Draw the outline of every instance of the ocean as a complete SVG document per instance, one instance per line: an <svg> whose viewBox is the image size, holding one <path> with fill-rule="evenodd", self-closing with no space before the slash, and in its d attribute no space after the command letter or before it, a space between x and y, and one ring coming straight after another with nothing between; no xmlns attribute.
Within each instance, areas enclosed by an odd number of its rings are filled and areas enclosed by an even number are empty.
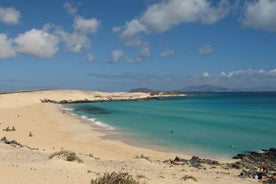
<svg viewBox="0 0 276 184"><path fill-rule="evenodd" d="M206 156L218 158L230 158L238 153L249 151L267 149L272 147L276 147L276 92L233 92L229 93L190 93L185 97L178 97L166 98L158 100L122 101L64 104L64 108L71 109L73 113L80 116L93 126L97 127L101 130L111 134L115 133L121 135L125 139L131 140L143 146L158 149L201 156Z"/></svg>

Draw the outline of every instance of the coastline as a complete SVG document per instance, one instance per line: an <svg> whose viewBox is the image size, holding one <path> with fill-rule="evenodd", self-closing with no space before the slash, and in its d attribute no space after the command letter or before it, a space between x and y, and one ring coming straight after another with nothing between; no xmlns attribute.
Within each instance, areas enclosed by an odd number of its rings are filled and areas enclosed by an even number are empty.
<svg viewBox="0 0 276 184"><path fill-rule="evenodd" d="M4 183L88 183L92 178L96 178L99 174L115 171L125 171L135 176L141 175L146 183L183 183L182 177L186 175L190 175L196 178L199 183L252 183L252 179L243 179L237 176L242 170L230 169L225 169L222 167L211 168L211 166L205 166L205 169L196 169L189 166L176 166L163 163L164 160L173 159L178 156L189 160L192 156L169 152L164 152L133 146L117 140L108 139L104 138L106 134L97 130L88 124L81 122L80 118L72 116L68 111L64 113L58 105L50 103L41 103L41 99L64 100L79 100L92 99L95 95L103 97L108 100L109 94L113 97L119 98L119 94L124 96L124 98L145 97L144 93L108 93L65 90L57 90L53 91L42 91L6 94L0 94L0 126L2 130L9 126L13 127L17 130L13 132L1 131L1 137L5 137L10 140L15 140L26 147L22 148L16 148L1 143L0 148L1 152L0 157L0 177ZM57 159L49 160L48 156L52 153L59 150L71 150L77 153L84 160L83 164L68 162ZM141 154L150 158L148 159L138 158ZM184 183L194 183L191 179ZM31 131L33 136L29 137ZM230 162L228 160L219 162Z"/></svg>

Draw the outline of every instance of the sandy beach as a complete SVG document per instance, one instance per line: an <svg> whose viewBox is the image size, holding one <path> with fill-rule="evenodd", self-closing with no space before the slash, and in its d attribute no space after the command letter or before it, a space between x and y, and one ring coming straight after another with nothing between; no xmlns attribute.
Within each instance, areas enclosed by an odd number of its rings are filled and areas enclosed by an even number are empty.
<svg viewBox="0 0 276 184"><path fill-rule="evenodd" d="M50 90L46 91L39 91L4 94L0 94L0 138L5 137L9 140L14 140L24 147L19 147L8 144L0 143L0 183L31 183L50 184L79 183L88 184L91 180L103 175L105 172L127 172L142 183L157 184L200 183L204 184L249 183L258 183L258 180L238 177L242 169L225 168L224 164L216 166L212 166L207 164L200 168L191 167L190 165L179 165L163 162L164 160L173 159L177 156L183 158L190 159L192 156L165 152L156 151L131 145L119 141L102 138L106 135L95 128L85 123L78 117L72 115L68 112L61 109L60 105L51 103L41 103L41 100L48 99L55 101L100 100L117 100L142 99L150 97L150 94L142 93L111 93L69 90ZM83 161L83 163L71 162L57 158L49 159L49 155L61 150L67 150L75 152ZM4 131L8 126L11 130L13 126L16 131ZM222 163L231 162L231 160L218 160Z"/></svg>

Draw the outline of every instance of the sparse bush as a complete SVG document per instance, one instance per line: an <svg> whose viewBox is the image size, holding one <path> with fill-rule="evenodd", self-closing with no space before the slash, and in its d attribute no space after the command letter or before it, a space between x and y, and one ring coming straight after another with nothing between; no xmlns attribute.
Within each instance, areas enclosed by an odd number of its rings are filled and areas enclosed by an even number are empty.
<svg viewBox="0 0 276 184"><path fill-rule="evenodd" d="M189 179L194 180L192 181L198 182L198 180L192 176L190 175L185 175L185 176L181 178L185 181Z"/></svg>
<svg viewBox="0 0 276 184"><path fill-rule="evenodd" d="M77 156L75 152L63 150L62 150L58 152L56 152L54 153L49 156L50 160L51 159L55 157L57 157L61 159L65 159L64 160L72 162L72 161L76 161L80 163L83 163L83 160L79 157Z"/></svg>
<svg viewBox="0 0 276 184"><path fill-rule="evenodd" d="M111 173L106 173L102 176L94 180L91 180L91 184L139 184L139 182L133 179L132 175L130 175L127 173L119 173L113 172Z"/></svg>
<svg viewBox="0 0 276 184"><path fill-rule="evenodd" d="M148 156L146 156L142 154L139 156L134 157L137 159L145 159L149 161L150 161L150 157Z"/></svg>

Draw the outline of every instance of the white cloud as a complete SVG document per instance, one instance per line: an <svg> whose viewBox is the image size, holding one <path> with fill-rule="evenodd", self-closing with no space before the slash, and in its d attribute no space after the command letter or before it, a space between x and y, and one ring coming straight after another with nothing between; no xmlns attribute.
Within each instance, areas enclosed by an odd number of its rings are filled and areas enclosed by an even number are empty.
<svg viewBox="0 0 276 184"><path fill-rule="evenodd" d="M125 25L121 27L117 27L113 28L113 32L120 32L120 38L123 43L127 46L141 47L141 51L136 58L131 58L127 57L128 62L141 61L150 58L150 51L147 57L143 57L146 55L141 53L145 52L144 48L149 44L143 40L143 34L158 33L165 32L180 24L187 23L196 23L211 24L217 22L228 14L230 10L229 5L227 0L220 0L219 2L213 3L207 0L191 0L187 1L179 0L166 0L150 5L140 16L125 23ZM171 57L175 54L174 51L170 50L160 54L161 57Z"/></svg>
<svg viewBox="0 0 276 184"><path fill-rule="evenodd" d="M205 72L200 76L194 76L189 79L184 77L182 78L184 79L179 78L180 81L183 80L182 85L185 81L188 83L200 85L204 85L205 84L222 87L228 88L236 90L276 90L276 68L269 70L259 69L255 69L239 70L227 72L221 72L220 74L216 75L210 75L210 73L206 72Z"/></svg>
<svg viewBox="0 0 276 184"><path fill-rule="evenodd" d="M132 21L125 23L127 24L123 27L125 28L122 34L121 33L121 37L122 39L126 39L128 38L136 35L141 32L146 32L147 34L148 30L148 29L146 25L140 22L142 21L135 19L132 20Z"/></svg>
<svg viewBox="0 0 276 184"><path fill-rule="evenodd" d="M146 46L142 48L137 58L136 57L136 61L142 61L146 59L149 59L151 56L151 51L149 47Z"/></svg>
<svg viewBox="0 0 276 184"><path fill-rule="evenodd" d="M96 33L99 28L100 24L100 20L99 22L96 18L86 19L80 16L76 16L74 19L74 23L73 26L75 30L81 32L83 34L93 33L92 34Z"/></svg>
<svg viewBox="0 0 276 184"><path fill-rule="evenodd" d="M227 75L226 74L225 72L221 72L221 74L219 74L223 77Z"/></svg>
<svg viewBox="0 0 276 184"><path fill-rule="evenodd" d="M246 3L245 12L242 18L242 22L244 26L253 28L260 29L267 31L276 32L276 1L274 0L258 0L256 1L248 2Z"/></svg>
<svg viewBox="0 0 276 184"><path fill-rule="evenodd" d="M21 15L21 13L19 11L12 7L10 8L6 8L0 7L0 21L1 21L7 24L12 24L14 25L19 23L19 19Z"/></svg>
<svg viewBox="0 0 276 184"><path fill-rule="evenodd" d="M63 7L66 9L69 14L74 15L77 13L77 9L71 4L72 3L66 2Z"/></svg>
<svg viewBox="0 0 276 184"><path fill-rule="evenodd" d="M175 54L175 50L171 49L168 49L160 53L160 56L163 57L173 57Z"/></svg>
<svg viewBox="0 0 276 184"><path fill-rule="evenodd" d="M78 15L74 16L73 27L73 32L69 32L65 31L62 27L60 28L56 28L55 34L58 35L65 44L65 46L66 50L72 52L77 53L81 53L83 50L91 48L92 44L90 38L90 34L95 34L98 30L100 26L100 21L95 18L86 19ZM88 54L86 58L90 61L94 61L93 55ZM66 6L70 7L67 3Z"/></svg>
<svg viewBox="0 0 276 184"><path fill-rule="evenodd" d="M276 68L270 71L269 70L269 74L274 75L276 76Z"/></svg>
<svg viewBox="0 0 276 184"><path fill-rule="evenodd" d="M145 46L144 48L143 46L137 56L131 57L127 56L129 55L125 55L124 51L120 49L113 50L111 56L111 60L110 58L111 63L127 62L131 63L132 62L139 62L150 58L151 56L151 51L149 47Z"/></svg>
<svg viewBox="0 0 276 184"><path fill-rule="evenodd" d="M94 54L93 56L90 52L88 55L87 53L87 58L89 62L93 63L95 60Z"/></svg>
<svg viewBox="0 0 276 184"><path fill-rule="evenodd" d="M78 53L82 52L83 49L87 49L91 47L91 42L86 35L82 35L82 34L76 32L70 33L64 31L60 29L56 31L56 34L60 36L63 42L65 42L66 51L67 50L71 52Z"/></svg>
<svg viewBox="0 0 276 184"><path fill-rule="evenodd" d="M58 48L59 38L56 36L45 31L36 29L31 29L33 30L28 31L23 34L19 34L17 38L15 38L15 42L17 45L16 50L19 52L39 57L51 57L57 52Z"/></svg>
<svg viewBox="0 0 276 184"><path fill-rule="evenodd" d="M201 75L205 78L208 78L209 77L209 73L208 72L205 72Z"/></svg>
<svg viewBox="0 0 276 184"><path fill-rule="evenodd" d="M123 60L124 56L124 54L123 50L117 49L115 50L113 50L112 53L111 58L111 62L116 63L117 63Z"/></svg>
<svg viewBox="0 0 276 184"><path fill-rule="evenodd" d="M197 52L198 52L198 54L206 55L207 54L211 54L213 51L213 47L211 45L205 44L207 45L203 45L203 46L199 48Z"/></svg>
<svg viewBox="0 0 276 184"><path fill-rule="evenodd" d="M127 46L134 47L139 47L147 45L147 43L137 36L135 37L134 37L130 39L123 40L125 45Z"/></svg>
<svg viewBox="0 0 276 184"><path fill-rule="evenodd" d="M123 27L118 26L114 26L113 28L112 26L112 32L115 33L120 32L122 28Z"/></svg>
<svg viewBox="0 0 276 184"><path fill-rule="evenodd" d="M6 34L1 33L0 36L0 59L4 59L8 58L13 57L17 54L16 53L12 45L12 40L8 38Z"/></svg>
<svg viewBox="0 0 276 184"><path fill-rule="evenodd" d="M265 71L264 69L254 70L250 69L246 70L242 70L232 71L228 73L222 72L223 74L222 76L229 78L234 78L249 77L249 76L253 78L256 77L256 78L258 77L262 78L263 77L268 77L275 76L276 78L276 68L274 69L273 69L269 71Z"/></svg>
<svg viewBox="0 0 276 184"><path fill-rule="evenodd" d="M195 23L197 22L205 24L210 24L214 23L218 21L224 17L229 13L229 5L227 0L221 0L214 6L207 0L191 0L187 1L179 0L172 0L168 1L162 1L159 3L154 4L148 7L148 9L143 13L141 17L134 19L130 21L125 24L124 29L121 35L121 38L125 39L129 37L132 37L140 33L161 32L167 31L173 27L183 23Z"/></svg>

